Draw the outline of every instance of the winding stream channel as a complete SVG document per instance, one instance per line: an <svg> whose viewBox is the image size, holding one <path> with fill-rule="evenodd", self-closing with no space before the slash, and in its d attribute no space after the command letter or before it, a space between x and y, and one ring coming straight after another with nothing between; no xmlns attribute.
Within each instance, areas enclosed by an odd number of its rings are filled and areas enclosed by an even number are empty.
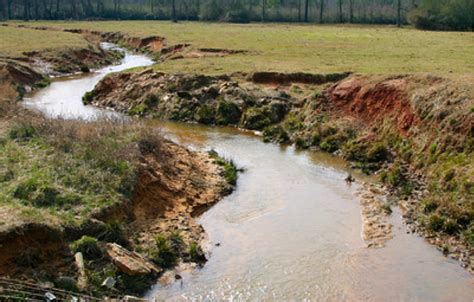
<svg viewBox="0 0 474 302"><path fill-rule="evenodd" d="M399 213L396 209L391 216L394 238L388 242L386 247L378 249L367 249L361 236L361 210L356 192L358 185L349 185L343 180L347 174L344 163L339 159L329 155L312 152L298 152L293 148L263 143L259 137L235 129L157 122L155 126L163 128L172 139L198 149L214 149L247 170L240 176L236 191L199 218L209 237L209 260L202 269L181 272L183 282L159 283L146 295L150 299L178 301L188 300L219 301L303 300L326 301L472 301L474 297L474 278L455 261L447 258L417 235L407 234ZM58 78L48 87L30 96L24 102L25 106L39 110L50 118L81 119L88 120L117 114L82 105L81 97L108 73L152 64L151 60L141 55L128 53L120 65L104 68L87 75Z"/></svg>

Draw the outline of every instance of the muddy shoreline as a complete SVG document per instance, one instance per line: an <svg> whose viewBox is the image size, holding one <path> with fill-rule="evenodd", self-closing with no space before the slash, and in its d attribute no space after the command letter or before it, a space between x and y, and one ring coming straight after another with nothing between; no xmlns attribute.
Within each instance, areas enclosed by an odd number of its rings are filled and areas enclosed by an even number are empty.
<svg viewBox="0 0 474 302"><path fill-rule="evenodd" d="M370 78L346 74L324 75L261 73L250 75L211 77L204 76L168 75L146 70L138 73L121 73L105 78L85 99L86 103L135 116L217 125L230 125L254 131L263 131L265 141L286 144L294 144L301 149L312 148L343 156L347 161L355 163L354 167L380 174L393 169L398 158L405 156L394 146L382 151L384 158L376 161L364 157L364 148L374 146L386 133L376 128L366 132L368 127L375 127L371 120L379 122L389 120L390 124L404 140L417 135L413 130L425 127L420 114L407 96L411 91L407 87L415 86L422 99L426 81L431 85L446 83L443 79L424 77L407 77L403 76ZM214 164L214 160L205 154L192 152L171 143L165 143L170 154L180 154L172 168L162 167L157 159L151 155L143 154L143 165L145 173L140 176L138 192L127 211L112 209L105 210L95 218L124 217L131 222L127 231L128 238L133 238L132 248L153 249L156 234L171 234L177 231L183 234L183 240L187 243L204 241L204 230L193 219L231 191L222 181L225 171ZM407 182L414 183L414 189L408 194L401 194L399 189L403 184L387 184L383 185L363 183L359 192L363 223L362 235L368 248L382 248L392 237L391 226L387 219L391 211L389 206L400 206L409 232L416 232L438 247L446 255L461 262L464 267L473 272L473 260L472 249L461 235L449 235L441 231L431 231L417 219L423 211L420 206L427 196L426 180L422 177L411 177L408 169L401 173ZM117 33L107 33L73 30L65 30L87 36L93 41L99 39L121 44L145 53L155 53L158 60L175 59L188 56L202 57L199 53L187 52L189 46L166 46L166 41L163 37L135 38ZM33 86L44 79L44 75L27 70L25 78L15 79L12 83ZM317 86L317 91L311 90L312 95L294 95L290 88L303 85ZM209 192L205 190L190 175L197 170L203 172L195 178L204 178L211 187L220 189ZM356 137L344 138L348 124L355 125ZM215 54L230 55L232 50L199 50ZM167 179L171 170L179 170L179 178ZM192 188L178 199L177 205L172 202L187 187ZM156 210L151 203L164 201L165 205ZM332 118L337 122L332 126L323 125ZM465 124L469 125L470 117L462 117ZM349 142L357 147L348 152ZM160 201L154 199L164 193ZM402 112L396 117L393 112ZM349 120L340 116L349 115ZM382 105L373 103L380 100ZM378 153L372 156L382 156Z"/></svg>
<svg viewBox="0 0 474 302"><path fill-rule="evenodd" d="M156 236L178 236L181 243L177 257L178 261L205 262L204 255L200 255L200 244L204 236L204 230L195 221L195 217L232 192L236 180L228 180L229 169L236 169L224 160L207 153L192 151L166 140L157 141L152 134L150 142L145 136L137 145L139 156L137 183L131 198L120 203L98 209L89 217L89 221L80 225L31 223L26 220L15 219L16 213L8 214L8 209L1 209L0 213L2 217L8 215L12 221L4 221L1 226L0 241L3 251L0 261L0 272L4 276L38 282L42 280L52 280L56 286L63 287L62 282L70 282L79 274L87 278L76 284L80 290L98 295L105 289L100 288L100 283L107 277L101 275L100 271L113 269L112 261L123 274L117 276L118 280L128 274L134 275L133 266L129 267L108 242L114 242L124 245L126 249L140 251L146 258L140 258L148 264L156 248ZM6 62L6 74L2 81L10 93L1 95L6 97L2 102L8 103L16 117L5 116L6 131L24 118L29 118L36 127L48 123L39 116L19 107L15 103L17 99L21 99L24 91L45 88L37 83L46 79L46 75L38 71L36 64L29 61L25 66L10 62ZM73 247L88 238L99 238L98 247L103 255L108 254L111 261L101 258L91 261L86 259L86 271L75 268ZM146 287L154 282L153 277L139 275L135 281L127 277L131 283ZM121 284L119 290L123 293L140 293L146 288L128 287L126 283ZM115 232L111 239L105 239L112 234L109 226L120 227ZM58 74L42 69L49 77ZM63 124L66 130L69 126L68 122L56 121ZM72 127L82 127L80 123L72 123ZM188 248L197 255L188 254ZM20 255L16 254L18 250L25 251ZM132 121L130 127L138 127ZM117 295L111 292L106 295ZM30 68L28 64L36 65ZM83 251L84 257L88 254Z"/></svg>
<svg viewBox="0 0 474 302"><path fill-rule="evenodd" d="M106 108L134 116L215 125L228 125L255 131L262 131L264 140L284 144L294 144L299 148L320 150L340 155L356 168L368 173L377 173L385 184L389 199L394 206L408 204L405 217L410 229L414 228L430 242L446 250L454 250L449 257L455 257L472 272L472 249L468 244L469 236L462 233L463 229L469 232L470 195L469 188L462 193L463 204L458 207L453 205L457 197L451 185L441 191L442 200L434 201L434 208L422 208L435 197L428 187L436 185L436 173L445 173L443 160L454 147L460 155L469 157L472 151L465 137L472 137L472 115L465 111L473 101L461 85L453 87L450 80L428 76L377 76L345 75L343 80L326 78L331 82L315 86L311 84L306 86L298 82L285 85L274 83L263 85L224 75L220 77L179 75L170 75L148 70L138 72L113 75L100 82L83 100L88 104ZM367 211L364 215L373 216L367 223L383 230L369 237L388 237L390 226L383 222L382 216L376 215L380 207L370 199L362 204ZM452 100L448 101L449 111L433 104L447 92ZM438 162L430 165L426 161L429 151L438 147ZM454 166L461 173L454 179L460 187L464 178L469 176L469 172ZM272 74L277 79L291 80L292 75ZM441 227L433 226L431 221L440 215L444 215L440 219ZM447 135L436 136L435 127L442 127ZM429 137L438 142L430 145L424 137ZM417 144L417 137L424 139L424 145ZM451 225L455 226L454 233L447 236L445 232L451 232ZM425 222L415 221L420 214ZM452 85L450 92L445 91L446 85ZM294 93L296 85L302 93ZM326 77L313 75L318 80ZM407 198L411 199L409 203L402 202Z"/></svg>

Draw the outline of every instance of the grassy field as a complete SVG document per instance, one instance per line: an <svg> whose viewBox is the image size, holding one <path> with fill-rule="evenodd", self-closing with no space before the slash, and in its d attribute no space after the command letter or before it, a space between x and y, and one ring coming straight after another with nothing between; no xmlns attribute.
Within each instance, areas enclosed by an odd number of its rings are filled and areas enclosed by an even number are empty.
<svg viewBox="0 0 474 302"><path fill-rule="evenodd" d="M76 48L87 46L87 42L80 36L59 31L41 31L23 28L0 27L0 56L14 56L12 57L22 56L23 52L53 50L69 47Z"/></svg>
<svg viewBox="0 0 474 302"><path fill-rule="evenodd" d="M158 70L216 74L240 71L248 72L255 71L272 71L291 72L298 71L318 73L349 71L371 74L415 73L456 74L472 74L474 70L474 34L466 32L430 32L407 28L400 29L386 26L335 26L275 24L242 24L182 22L177 24L163 21L122 21L118 22L29 22L28 25L44 25L62 28L81 28L105 31L118 31L141 37L153 35L163 36L168 39L168 44L191 43L195 48L204 47L246 50L250 53L214 58L189 59L170 61L159 65Z"/></svg>

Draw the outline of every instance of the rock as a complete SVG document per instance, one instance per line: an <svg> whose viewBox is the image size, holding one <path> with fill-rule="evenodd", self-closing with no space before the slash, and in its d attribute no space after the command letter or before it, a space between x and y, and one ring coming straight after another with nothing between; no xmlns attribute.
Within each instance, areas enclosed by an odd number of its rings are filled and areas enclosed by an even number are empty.
<svg viewBox="0 0 474 302"><path fill-rule="evenodd" d="M85 270L84 262L82 253L80 252L79 252L75 254L75 263L79 273L78 281L77 284L78 288L82 290L87 288L87 276Z"/></svg>
<svg viewBox="0 0 474 302"><path fill-rule="evenodd" d="M57 301L57 299L55 295L49 292L47 292L44 297L45 299L45 301Z"/></svg>
<svg viewBox="0 0 474 302"><path fill-rule="evenodd" d="M110 289L114 288L115 284L116 284L116 280L112 277L108 277L102 282L101 286L104 287L106 287Z"/></svg>
<svg viewBox="0 0 474 302"><path fill-rule="evenodd" d="M145 299L132 296L125 296L122 301L125 302L149 302L149 300Z"/></svg>
<svg viewBox="0 0 474 302"><path fill-rule="evenodd" d="M119 270L128 275L146 275L154 273L161 273L162 270L159 267L147 260L142 256L135 252L131 252L119 245L114 243L108 243L106 246L106 250L107 254L111 259L114 264Z"/></svg>

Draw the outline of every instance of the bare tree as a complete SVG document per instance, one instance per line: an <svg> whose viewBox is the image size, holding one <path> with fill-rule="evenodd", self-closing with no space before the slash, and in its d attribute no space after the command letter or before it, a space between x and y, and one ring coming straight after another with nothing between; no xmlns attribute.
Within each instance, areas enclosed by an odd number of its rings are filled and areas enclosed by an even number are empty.
<svg viewBox="0 0 474 302"><path fill-rule="evenodd" d="M29 20L28 6L29 6L28 0L23 0L23 19L25 20Z"/></svg>
<svg viewBox="0 0 474 302"><path fill-rule="evenodd" d="M8 19L12 19L12 1L14 0L7 0L7 13Z"/></svg>
<svg viewBox="0 0 474 302"><path fill-rule="evenodd" d="M342 0L338 0L338 14L339 22L342 23L343 21L343 17L342 2L343 4Z"/></svg>
<svg viewBox="0 0 474 302"><path fill-rule="evenodd" d="M176 6L175 0L172 0L172 20L173 22L177 22Z"/></svg>
<svg viewBox="0 0 474 302"><path fill-rule="evenodd" d="M354 0L349 0L349 23L353 23L354 7Z"/></svg>
<svg viewBox="0 0 474 302"><path fill-rule="evenodd" d="M323 24L322 23L324 22L323 18L324 14L324 8L325 0L320 0L320 4L319 19L319 23Z"/></svg>
<svg viewBox="0 0 474 302"><path fill-rule="evenodd" d="M298 22L301 22L301 16L302 12L301 5L301 0L299 0L297 1L298 11Z"/></svg>
<svg viewBox="0 0 474 302"><path fill-rule="evenodd" d="M401 27L401 0L396 1L398 2L397 9L397 26L400 27Z"/></svg>
<svg viewBox="0 0 474 302"><path fill-rule="evenodd" d="M305 0L304 16L304 22L308 22L309 6L309 0Z"/></svg>

